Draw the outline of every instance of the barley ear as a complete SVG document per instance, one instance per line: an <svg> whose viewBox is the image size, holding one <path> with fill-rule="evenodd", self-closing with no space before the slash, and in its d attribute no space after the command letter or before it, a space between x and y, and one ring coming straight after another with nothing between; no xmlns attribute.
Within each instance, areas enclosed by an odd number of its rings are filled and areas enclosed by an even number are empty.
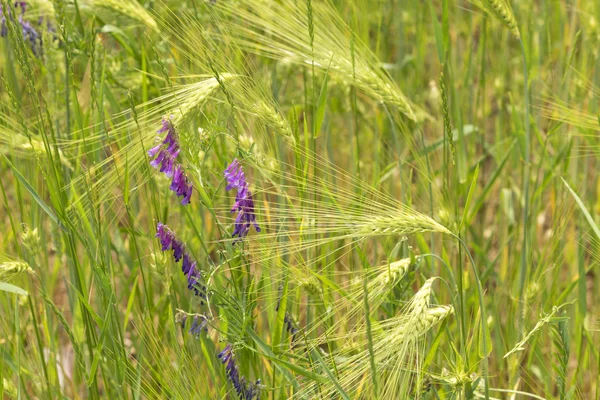
<svg viewBox="0 0 600 400"><path fill-rule="evenodd" d="M29 265L29 264L25 262L20 260L14 261L8 261L0 263L0 281L7 281L12 278L24 272L33 273L33 271Z"/></svg>
<svg viewBox="0 0 600 400"><path fill-rule="evenodd" d="M445 132L450 147L452 159L452 165L456 164L455 162L456 158L453 134L450 119L450 115L448 103L448 96L447 89L445 83L445 77L443 72L441 72L439 80L440 88L441 92L442 108L444 127Z"/></svg>
<svg viewBox="0 0 600 400"><path fill-rule="evenodd" d="M517 22L510 4L507 0L480 0L472 2L492 16L497 18L509 29L516 39L520 39L520 33Z"/></svg>

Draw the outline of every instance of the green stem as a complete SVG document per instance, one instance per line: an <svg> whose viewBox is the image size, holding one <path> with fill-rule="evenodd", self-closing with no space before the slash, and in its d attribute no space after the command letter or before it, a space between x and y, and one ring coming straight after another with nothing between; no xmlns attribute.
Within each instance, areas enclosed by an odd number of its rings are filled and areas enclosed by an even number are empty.
<svg viewBox="0 0 600 400"><path fill-rule="evenodd" d="M524 85L525 107L525 130L526 134L525 151L525 162L523 176L523 190L524 196L523 221L523 238L519 276L519 304L523 304L523 298L526 274L527 272L527 256L528 240L529 188L530 162L530 144L531 140L529 108L528 67L523 39L521 37L520 42L523 61ZM519 311L518 315L523 314Z"/></svg>
<svg viewBox="0 0 600 400"><path fill-rule="evenodd" d="M483 369L483 376L485 391L485 399L489 400L489 393L488 370L489 366L486 327L487 319L483 299L483 290L478 272L474 261L465 242L457 235L453 235L460 243L463 247L470 261L476 279L478 295L478 298L481 316L481 330L483 350L484 357L482 361ZM460 279L462 282L462 275Z"/></svg>
<svg viewBox="0 0 600 400"><path fill-rule="evenodd" d="M364 305L366 318L365 319L367 332L368 344L369 357L370 365L372 372L372 379L374 392L376 397L379 397L378 387L377 372L374 354L373 341L371 327L371 320L369 303L368 296L367 279L363 279Z"/></svg>

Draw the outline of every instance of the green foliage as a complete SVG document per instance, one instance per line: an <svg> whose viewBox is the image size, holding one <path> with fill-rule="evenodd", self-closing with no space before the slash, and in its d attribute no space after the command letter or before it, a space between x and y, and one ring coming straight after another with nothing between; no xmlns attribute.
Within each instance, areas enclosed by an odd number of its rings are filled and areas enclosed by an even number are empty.
<svg viewBox="0 0 600 400"><path fill-rule="evenodd" d="M517 2L490 0L452 2L289 0L145 1L125 0L31 1L22 15L20 5L1 0L7 34L0 38L0 221L5 229L0 240L0 398L251 398L249 387L261 392L261 398L420 399L592 399L600 392L599 299L600 181L598 177L598 61L600 8L593 2ZM148 151L164 139L163 117L172 122L180 148L176 158L193 188L190 205L182 205L171 189L173 178L152 167ZM232 237L240 202L222 172L236 157L243 168L258 225L246 237ZM159 221L174 231L197 268L196 285L182 263L155 238ZM222 362L226 348L231 361Z"/></svg>

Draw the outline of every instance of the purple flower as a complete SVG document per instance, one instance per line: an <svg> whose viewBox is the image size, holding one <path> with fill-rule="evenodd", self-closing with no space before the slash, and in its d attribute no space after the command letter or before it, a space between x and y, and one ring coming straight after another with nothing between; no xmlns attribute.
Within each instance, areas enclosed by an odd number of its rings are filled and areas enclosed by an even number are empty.
<svg viewBox="0 0 600 400"><path fill-rule="evenodd" d="M179 240L173 232L165 225L160 222L157 225L157 230L156 237L158 237L162 247L162 252L172 250L175 262L182 260L182 270L188 281L188 289L194 292L196 296L200 297L202 299L206 299L206 287L201 273L197 267L197 263L187 250L185 244Z"/></svg>
<svg viewBox="0 0 600 400"><path fill-rule="evenodd" d="M195 315L191 326L188 332L197 338L199 338L202 331L208 332L208 327L207 329L208 322L207 318L205 316L201 315Z"/></svg>
<svg viewBox="0 0 600 400"><path fill-rule="evenodd" d="M208 324L209 320L206 316L199 314L193 314L194 318L188 331L190 334L196 338L199 338L202 332L208 332ZM176 315L176 322L180 323L182 329L185 329L186 324L187 320L190 315L182 311L178 311Z"/></svg>
<svg viewBox="0 0 600 400"><path fill-rule="evenodd" d="M295 323L293 319L290 314L286 312L285 314L284 321L285 325L286 323L286 328L288 332L292 335L292 341L295 341L296 337L297 332L298 334L298 329L295 325Z"/></svg>
<svg viewBox="0 0 600 400"><path fill-rule="evenodd" d="M14 8L20 8L20 14L18 18L18 21L21 26L22 35L24 39L30 42L34 54L39 56L42 46L42 39L40 35L30 23L29 21L25 21L23 18L26 11L26 1L18 1L14 3ZM3 12L2 5L0 5L0 37L6 37L8 33L6 17ZM10 19L11 16L10 9L6 13Z"/></svg>
<svg viewBox="0 0 600 400"><path fill-rule="evenodd" d="M246 237L252 224L256 231L260 233L260 228L256 221L255 208L252 195L248 187L242 167L237 159L234 159L228 167L224 171L224 175L227 181L226 191L236 188L237 192L235 202L230 213L238 212L237 216L234 223L234 230L232 237L237 237L241 240L242 238Z"/></svg>
<svg viewBox="0 0 600 400"><path fill-rule="evenodd" d="M156 132L159 134L166 134L163 140L159 144L148 151L148 156L152 159L150 165L158 169L168 177L172 179L169 189L175 192L178 197L183 197L181 203L184 205L189 204L193 189L192 185L188 178L182 165L176 162L176 160L180 152L180 148L176 131L170 119L163 118L161 128Z"/></svg>
<svg viewBox="0 0 600 400"><path fill-rule="evenodd" d="M295 342L296 338L296 334L298 333L299 329L298 329L294 320L291 315L287 312L286 312L284 316L284 323L286 327L286 329L290 334L292 337L292 342ZM279 296L275 310L278 311L281 303L281 297L283 289L283 285L280 285L279 290Z"/></svg>
<svg viewBox="0 0 600 400"><path fill-rule="evenodd" d="M229 344L216 356L226 367L226 373L229 380L235 388L240 400L247 400L260 399L260 386L261 382L259 378L255 383L247 382L245 377L240 375L239 370L235 362L232 346Z"/></svg>

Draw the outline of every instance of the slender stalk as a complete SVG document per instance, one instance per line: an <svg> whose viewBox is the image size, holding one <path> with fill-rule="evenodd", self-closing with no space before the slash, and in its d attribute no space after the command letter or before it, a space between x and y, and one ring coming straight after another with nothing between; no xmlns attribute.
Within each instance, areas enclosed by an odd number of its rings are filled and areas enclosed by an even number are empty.
<svg viewBox="0 0 600 400"><path fill-rule="evenodd" d="M525 131L526 135L525 150L525 162L523 176L523 192L524 196L523 221L523 239L519 275L519 305L523 304L523 299L525 282L527 271L527 261L528 241L529 231L528 227L529 215L529 194L530 156L530 145L531 139L529 109L528 67L523 39L519 40L522 53L523 62L525 109ZM522 317L518 328L522 331ZM517 315L523 315L520 311Z"/></svg>
<svg viewBox="0 0 600 400"><path fill-rule="evenodd" d="M365 310L365 314L366 330L368 341L369 358L370 366L372 370L372 378L375 398L378 398L379 393L378 389L378 385L375 360L374 356L373 341L371 327L371 318L368 297L367 279L363 279L364 304Z"/></svg>
<svg viewBox="0 0 600 400"><path fill-rule="evenodd" d="M487 322L486 312L483 300L483 290L478 272L474 260L471 255L467 246L463 240L459 236L453 235L460 243L464 249L469 259L476 279L481 319L481 330L483 350L484 357L482 361L483 369L483 374L485 395L485 399L489 400L489 382L488 371L489 367L487 338L485 325ZM462 282L462 275L460 279Z"/></svg>

